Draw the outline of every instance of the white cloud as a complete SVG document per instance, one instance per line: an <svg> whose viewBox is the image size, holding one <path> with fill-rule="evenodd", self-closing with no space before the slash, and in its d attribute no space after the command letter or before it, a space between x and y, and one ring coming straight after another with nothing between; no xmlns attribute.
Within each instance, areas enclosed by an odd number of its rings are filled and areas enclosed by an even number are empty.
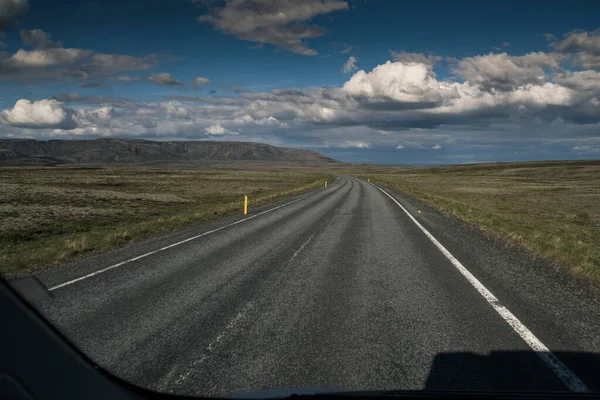
<svg viewBox="0 0 600 400"><path fill-rule="evenodd" d="M441 158L450 152L481 151L495 142L494 150L504 146L501 142L515 144L530 140L530 148L542 147L551 140L576 139L580 141L560 145L570 154L576 154L572 147L596 146L582 139L598 136L600 117L600 72L592 70L571 70L569 62L570 53L562 53L557 49L557 53L533 52L521 55L489 54L463 59L462 77L438 78L432 66L433 60L424 55L405 55L369 70L357 71L340 87L280 88L267 92L243 92L231 97L169 96L158 102L136 102L130 99L72 94L58 94L55 98L81 106L72 117L78 128L70 131L58 128L15 128L3 117L4 125L0 126L0 137L8 134L50 137L72 134L98 136L126 136L157 138L205 138L210 135L223 139L258 140L291 146L311 146L331 149L368 147L373 151L382 148L430 149L444 146L444 152L434 153ZM129 63L130 68L152 62L152 58L142 57L142 63ZM123 74L104 79L119 79ZM448 147L455 138L456 144Z"/></svg>
<svg viewBox="0 0 600 400"><path fill-rule="evenodd" d="M77 121L73 118L74 112L70 109L64 108L61 103L54 100L43 100L32 102L26 99L22 99L17 101L14 107L0 112L0 117L6 124L17 127L28 128L45 128L72 129L77 127Z"/></svg>
<svg viewBox="0 0 600 400"><path fill-rule="evenodd" d="M357 70L356 62L358 61L358 57L352 56L351 55L343 66L342 71L345 74L352 72L353 70Z"/></svg>
<svg viewBox="0 0 600 400"><path fill-rule="evenodd" d="M600 30L598 30L593 32L577 31L570 32L565 35L565 39L561 41L552 44L560 51L565 53L582 51L596 55L600 55Z"/></svg>
<svg viewBox="0 0 600 400"><path fill-rule="evenodd" d="M454 72L469 82L487 91L495 90L508 91L527 85L543 85L546 81L546 75L543 67L559 69L559 63L560 55L553 55L540 52L538 53L532 53L517 57L510 56L506 53L490 54L464 58L460 60L457 67Z"/></svg>
<svg viewBox="0 0 600 400"><path fill-rule="evenodd" d="M114 107L110 107L104 106L106 107L101 107L97 109L93 112L93 115L100 120L108 120L114 115L115 111Z"/></svg>
<svg viewBox="0 0 600 400"><path fill-rule="evenodd" d="M250 123L254 123L255 121L253 117L247 114L244 115L240 117L238 117L233 120L233 123L240 125L248 124Z"/></svg>
<svg viewBox="0 0 600 400"><path fill-rule="evenodd" d="M193 80L192 81L192 87L195 89L199 89L203 87L205 85L211 82L208 78L202 77L198 77Z"/></svg>
<svg viewBox="0 0 600 400"><path fill-rule="evenodd" d="M231 134L236 135L239 133L231 131L222 127L220 123L216 123L204 129L205 134L210 135L226 135Z"/></svg>
<svg viewBox="0 0 600 400"><path fill-rule="evenodd" d="M184 107L175 105L173 102L164 102L159 104L161 108L163 108L166 112L168 116L179 118L185 118L189 117L189 111Z"/></svg>
<svg viewBox="0 0 600 400"><path fill-rule="evenodd" d="M181 85L184 84L180 81L172 77L170 73L159 73L155 74L152 74L148 79L152 82L158 85L169 86L177 85Z"/></svg>
<svg viewBox="0 0 600 400"><path fill-rule="evenodd" d="M339 147L364 148L368 148L370 147L370 143L365 141L346 141Z"/></svg>
<svg viewBox="0 0 600 400"><path fill-rule="evenodd" d="M600 68L600 29L592 32L580 31L575 31L567 33L563 40L553 42L552 46L562 53L571 55L573 62L575 65L585 69L593 69ZM555 39L555 38L550 38L550 40Z"/></svg>
<svg viewBox="0 0 600 400"><path fill-rule="evenodd" d="M80 79L85 80L92 77L108 77L123 72L149 69L157 64L158 60L166 57L154 54L150 54L143 57L137 57L121 54L109 54L95 53L91 50L72 48L62 48L60 42L53 42L49 40L50 35L39 29L20 31L23 39L34 46L34 50L20 49L9 57L0 57L0 79L12 81L48 81Z"/></svg>
<svg viewBox="0 0 600 400"><path fill-rule="evenodd" d="M425 64L413 63L391 62L389 61L376 67L369 73L362 70L354 74L343 86L342 91L354 97L370 103L394 102L399 105L403 104L407 108L429 108L457 97L456 84L437 81L431 67Z"/></svg>
<svg viewBox="0 0 600 400"><path fill-rule="evenodd" d="M76 110L78 118L78 129L81 129L78 134L91 131L89 130L94 128L96 133L101 133L100 129L105 129L111 126L111 122L118 114L114 107L106 106L95 109L80 109Z"/></svg>
<svg viewBox="0 0 600 400"><path fill-rule="evenodd" d="M135 114L141 116L148 116L156 114L156 110L152 108L139 108L135 110Z"/></svg>
<svg viewBox="0 0 600 400"><path fill-rule="evenodd" d="M62 47L62 42L55 42L51 41L51 35L48 33L40 29L34 29L28 30L23 28L20 32L21 40L26 44L32 46L36 48L45 48Z"/></svg>
<svg viewBox="0 0 600 400"><path fill-rule="evenodd" d="M394 60L405 64L416 63L430 65L434 65L445 58L434 55L426 55L422 53L411 53L402 51L402 52L391 51L391 54Z"/></svg>
<svg viewBox="0 0 600 400"><path fill-rule="evenodd" d="M217 29L223 32L234 35L243 40L264 44L271 44L286 50L303 55L317 55L316 51L306 46L304 40L320 37L326 33L325 29L316 25L304 24L317 16L348 8L347 2L336 0L304 0L300 2L293 0L256 0L251 2L242 0L233 0L220 7L211 8L207 14L197 18L201 21L210 23Z"/></svg>
<svg viewBox="0 0 600 400"><path fill-rule="evenodd" d="M244 116L233 118L233 123L237 125L255 124L258 125L267 125L278 126L283 125L278 119L272 116L256 119L246 113Z"/></svg>
<svg viewBox="0 0 600 400"><path fill-rule="evenodd" d="M26 51L28 50L19 49L14 55L2 62L7 66L15 68L40 67L67 65L71 65L82 61L92 53L90 50L86 50L71 48L53 48L51 49Z"/></svg>

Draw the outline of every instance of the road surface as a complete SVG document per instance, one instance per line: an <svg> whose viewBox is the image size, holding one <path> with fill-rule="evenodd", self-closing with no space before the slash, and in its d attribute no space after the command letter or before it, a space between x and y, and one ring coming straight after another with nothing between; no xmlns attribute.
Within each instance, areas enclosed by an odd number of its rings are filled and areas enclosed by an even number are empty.
<svg viewBox="0 0 600 400"><path fill-rule="evenodd" d="M342 176L329 187L257 210L105 253L39 274L54 297L37 305L46 315L97 363L124 379L152 389L182 394L217 395L280 388L320 387L350 390L385 389L478 389L598 390L600 358L600 312L598 290L520 252L489 240L474 229L394 190L382 189L356 178ZM531 350L541 344L542 353Z"/></svg>

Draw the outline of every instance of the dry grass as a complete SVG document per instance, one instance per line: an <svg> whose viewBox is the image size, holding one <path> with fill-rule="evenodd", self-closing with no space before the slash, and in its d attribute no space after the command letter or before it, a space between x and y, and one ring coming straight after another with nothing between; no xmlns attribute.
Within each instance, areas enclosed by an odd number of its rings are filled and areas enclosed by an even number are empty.
<svg viewBox="0 0 600 400"><path fill-rule="evenodd" d="M565 266L576 275L584 276L600 284L600 161L568 161L462 165L443 167L406 167L352 166L352 174L404 191L478 226L492 236L501 237Z"/></svg>
<svg viewBox="0 0 600 400"><path fill-rule="evenodd" d="M600 161L549 162L465 165L442 167L393 167L369 165L331 165L316 167L298 165L242 164L233 163L196 167L116 167L0 168L0 274L19 275L62 262L86 252L106 249L200 221L218 218L241 210L243 194L248 194L253 207L320 186L333 173L350 174L404 191L478 226L492 236L501 237L562 264L576 274L600 282Z"/></svg>
<svg viewBox="0 0 600 400"><path fill-rule="evenodd" d="M81 254L96 250L104 250L158 233L170 231L188 224L240 212L244 194L248 195L253 207L320 186L331 177L323 168L297 165L235 164L231 163L197 167L188 166L146 167L93 167L0 168L0 273L13 276L31 272L37 269L55 265Z"/></svg>

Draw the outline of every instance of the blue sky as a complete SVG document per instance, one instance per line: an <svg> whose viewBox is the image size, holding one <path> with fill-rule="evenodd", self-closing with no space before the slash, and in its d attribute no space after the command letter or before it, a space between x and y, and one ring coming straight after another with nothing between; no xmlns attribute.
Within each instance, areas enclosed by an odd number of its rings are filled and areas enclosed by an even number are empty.
<svg viewBox="0 0 600 400"><path fill-rule="evenodd" d="M600 154L600 47L599 2L529 2L443 1L435 2L311 0L157 1L52 1L0 0L0 137L50 139L125 137L167 140L242 140L313 149L344 161L419 164L433 164L540 159L598 158Z"/></svg>

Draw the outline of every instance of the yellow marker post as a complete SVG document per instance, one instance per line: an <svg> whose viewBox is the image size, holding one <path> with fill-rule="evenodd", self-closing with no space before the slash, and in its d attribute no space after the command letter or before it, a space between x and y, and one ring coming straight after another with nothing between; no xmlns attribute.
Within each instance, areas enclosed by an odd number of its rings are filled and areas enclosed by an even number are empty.
<svg viewBox="0 0 600 400"><path fill-rule="evenodd" d="M327 188L327 186L328 182L326 181L325 180L324 187Z"/></svg>
<svg viewBox="0 0 600 400"><path fill-rule="evenodd" d="M248 207L248 197L246 194L244 197L244 215L248 214L247 213Z"/></svg>
<svg viewBox="0 0 600 400"><path fill-rule="evenodd" d="M370 182L370 178L368 178L368 182Z"/></svg>

